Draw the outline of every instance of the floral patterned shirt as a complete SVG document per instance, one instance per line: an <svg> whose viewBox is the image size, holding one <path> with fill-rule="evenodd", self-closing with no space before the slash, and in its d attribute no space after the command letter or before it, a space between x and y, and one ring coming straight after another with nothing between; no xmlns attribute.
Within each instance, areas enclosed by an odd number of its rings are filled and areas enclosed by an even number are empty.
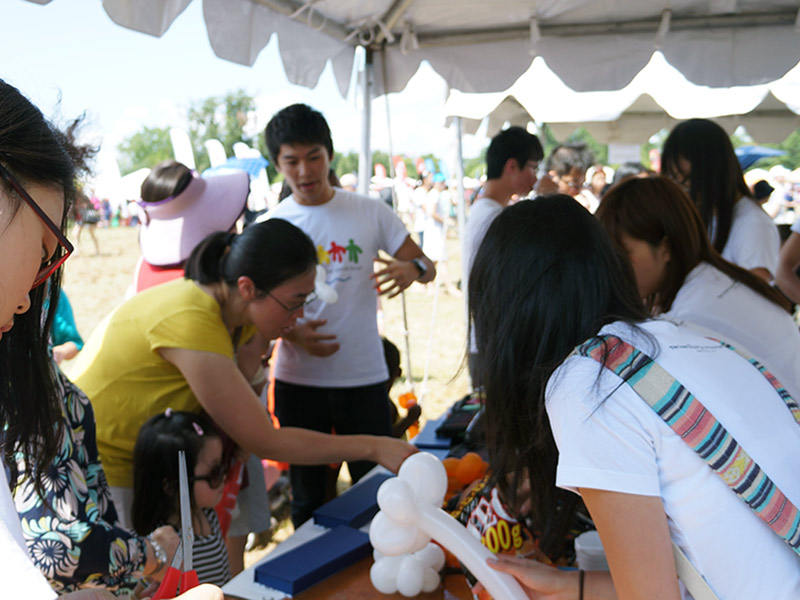
<svg viewBox="0 0 800 600"><path fill-rule="evenodd" d="M42 483L45 494L44 500L36 494L31 479L19 479L13 493L29 553L34 563L48 579L55 590L62 593L84 588L103 587L112 590L131 590L141 581L146 555L145 539L120 527L97 450L94 413L87 396L58 370L63 400L63 416L60 451L46 473ZM24 458L21 453L16 456L20 472L24 472Z"/></svg>

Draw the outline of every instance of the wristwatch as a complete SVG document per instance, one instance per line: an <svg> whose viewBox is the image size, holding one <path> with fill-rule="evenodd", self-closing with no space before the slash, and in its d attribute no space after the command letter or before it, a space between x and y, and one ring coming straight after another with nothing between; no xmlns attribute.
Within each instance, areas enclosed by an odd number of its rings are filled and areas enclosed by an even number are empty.
<svg viewBox="0 0 800 600"><path fill-rule="evenodd" d="M427 266L423 260L419 258L414 258L410 260L415 266L419 272L417 279L424 277L428 270Z"/></svg>

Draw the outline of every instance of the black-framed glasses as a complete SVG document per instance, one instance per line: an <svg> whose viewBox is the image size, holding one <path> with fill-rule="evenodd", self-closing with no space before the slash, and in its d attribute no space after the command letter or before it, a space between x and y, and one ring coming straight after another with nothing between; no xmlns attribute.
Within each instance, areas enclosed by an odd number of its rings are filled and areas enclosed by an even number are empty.
<svg viewBox="0 0 800 600"><path fill-rule="evenodd" d="M225 481L227 473L227 465L222 462L219 462L205 475L189 477L191 482L204 481L212 488L216 488L223 484Z"/></svg>
<svg viewBox="0 0 800 600"><path fill-rule="evenodd" d="M64 263L74 250L73 246L64 235L60 228L53 222L16 179L4 166L0 163L0 177L6 180L27 205L31 208L45 225L56 237L58 245L52 255L43 261L33 283L32 289L43 283Z"/></svg>
<svg viewBox="0 0 800 600"><path fill-rule="evenodd" d="M280 300L270 292L266 293L277 303L289 313L292 313L299 310L314 301L317 297L315 291L308 295L304 301L296 305L291 306L287 305Z"/></svg>

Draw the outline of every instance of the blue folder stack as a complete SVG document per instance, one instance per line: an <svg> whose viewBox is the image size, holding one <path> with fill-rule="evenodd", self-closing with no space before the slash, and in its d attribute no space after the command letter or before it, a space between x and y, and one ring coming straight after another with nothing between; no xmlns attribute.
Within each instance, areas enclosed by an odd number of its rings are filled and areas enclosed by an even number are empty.
<svg viewBox="0 0 800 600"><path fill-rule="evenodd" d="M260 565L255 569L255 578L257 582L290 595L295 595L356 562L372 554L372 549L368 534L345 525L340 525L298 547Z"/></svg>
<svg viewBox="0 0 800 600"><path fill-rule="evenodd" d="M341 495L327 503L313 512L313 516L315 524L327 527L334 527L338 525L347 525L354 528L359 528L369 522L378 513L377 496L377 491L382 483L393 475L386 473L378 473L360 481Z"/></svg>

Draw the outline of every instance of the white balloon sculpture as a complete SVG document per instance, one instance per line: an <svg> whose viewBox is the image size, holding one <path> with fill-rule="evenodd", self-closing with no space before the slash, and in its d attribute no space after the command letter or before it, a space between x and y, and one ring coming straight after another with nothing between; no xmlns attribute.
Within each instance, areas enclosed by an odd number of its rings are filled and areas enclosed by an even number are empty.
<svg viewBox="0 0 800 600"><path fill-rule="evenodd" d="M432 454L421 452L411 456L402 464L397 477L385 481L378 490L377 498L380 509L370 525L370 540L377 553L375 563L370 572L371 581L377 590L383 593L398 591L405 596L413 596L423 591L432 591L438 584L438 577L434 585L428 572L442 569L428 543L431 537L456 556L483 585L494 598L512 600L527 600L527 596L513 577L490 568L485 560L494 555L465 529L463 525L440 508L447 488L447 474L441 462Z"/></svg>
<svg viewBox="0 0 800 600"><path fill-rule="evenodd" d="M326 282L326 278L327 274L325 268L321 265L316 265L315 284L315 292L318 298L322 301L329 304L336 303L338 299L338 294L336 290Z"/></svg>

